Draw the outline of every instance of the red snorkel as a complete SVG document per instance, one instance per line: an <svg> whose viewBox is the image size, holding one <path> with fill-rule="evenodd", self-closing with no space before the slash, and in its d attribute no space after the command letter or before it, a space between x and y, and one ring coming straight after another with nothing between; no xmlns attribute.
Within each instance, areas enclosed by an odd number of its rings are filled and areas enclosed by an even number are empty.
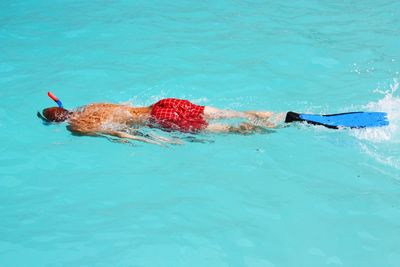
<svg viewBox="0 0 400 267"><path fill-rule="evenodd" d="M49 90L48 95L51 99L57 103L58 107L63 108L62 102L51 92Z"/></svg>

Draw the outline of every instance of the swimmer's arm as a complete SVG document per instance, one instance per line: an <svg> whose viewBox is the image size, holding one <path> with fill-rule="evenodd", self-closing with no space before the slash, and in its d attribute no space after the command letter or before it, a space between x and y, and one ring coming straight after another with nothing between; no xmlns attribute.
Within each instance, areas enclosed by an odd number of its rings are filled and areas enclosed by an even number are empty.
<svg viewBox="0 0 400 267"><path fill-rule="evenodd" d="M152 144L160 145L161 146L165 146L163 143L144 137L132 135L124 132L116 131L105 131L100 133L114 136L121 138L123 138L140 141Z"/></svg>
<svg viewBox="0 0 400 267"><path fill-rule="evenodd" d="M79 121L74 121L74 122L70 124L70 125L66 127L72 132L76 134L91 136L96 136L107 135L128 139L140 141L148 143L155 144L162 146L166 146L162 143L145 137L133 135L124 132L118 131L99 129L101 128L97 125L90 125L90 127L87 127L87 125L81 125Z"/></svg>

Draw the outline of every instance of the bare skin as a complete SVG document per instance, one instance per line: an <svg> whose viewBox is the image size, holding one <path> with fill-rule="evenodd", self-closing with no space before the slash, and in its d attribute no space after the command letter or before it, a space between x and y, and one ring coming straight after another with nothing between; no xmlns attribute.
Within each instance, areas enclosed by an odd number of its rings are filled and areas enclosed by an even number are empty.
<svg viewBox="0 0 400 267"><path fill-rule="evenodd" d="M152 107L134 107L125 105L106 103L93 103L74 111L68 120L69 124L69 129L73 132L85 135L109 135L124 139L130 139L160 145L167 143L176 144L183 143L179 140L153 135L149 138L128 133L123 130L129 127L135 126L139 127L148 125L150 119ZM212 107L206 106L204 110L204 118L210 123L204 131L215 133L230 133L247 134L259 132L261 128L274 128L276 124L268 120L274 115L272 112L248 111L243 112L230 110L223 110ZM232 119L237 118L247 119L250 122L244 122L237 126L227 124L211 122L214 120L225 119ZM257 125L253 121L258 121Z"/></svg>
<svg viewBox="0 0 400 267"><path fill-rule="evenodd" d="M160 145L163 143L175 143L178 141L162 137L155 137L156 140L140 136L130 134L123 131L123 129L133 125L138 126L144 126L148 121L150 117L151 107L136 107L107 103L94 103L96 104L91 104L84 107L79 111L75 111L69 119L69 129L73 132L85 135L109 135L121 138L135 140Z"/></svg>
<svg viewBox="0 0 400 267"><path fill-rule="evenodd" d="M228 124L216 123L210 123L205 130L209 132L218 133L228 133L249 134L259 132L261 128L275 128L278 123L284 118L284 114L274 114L273 112L265 111L243 111L245 112L230 110L223 110L212 107L206 106L204 111L204 115L207 120L229 119L238 118L242 118L248 120L253 123L246 122L242 123L237 126L233 126ZM258 121L257 125L253 122Z"/></svg>

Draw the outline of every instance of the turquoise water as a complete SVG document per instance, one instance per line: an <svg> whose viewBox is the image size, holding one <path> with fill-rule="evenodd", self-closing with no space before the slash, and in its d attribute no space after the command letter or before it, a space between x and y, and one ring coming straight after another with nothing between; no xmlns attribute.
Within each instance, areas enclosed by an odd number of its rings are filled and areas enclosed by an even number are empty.
<svg viewBox="0 0 400 267"><path fill-rule="evenodd" d="M397 90L400 67L400 22L398 1L230 1L62 1L4 1L0 1L0 131L0 266L305 266L400 266L400 98ZM272 133L246 136L230 135L200 135L208 143L191 143L165 148L139 143L128 145L114 143L102 138L72 136L63 125L44 126L36 117L36 111L54 104L45 95L50 89L70 108L98 101L146 105L164 97L187 98L198 104L241 110L254 109L324 113L369 110L389 112L390 126L381 129L335 131L316 127L296 126L276 130Z"/></svg>

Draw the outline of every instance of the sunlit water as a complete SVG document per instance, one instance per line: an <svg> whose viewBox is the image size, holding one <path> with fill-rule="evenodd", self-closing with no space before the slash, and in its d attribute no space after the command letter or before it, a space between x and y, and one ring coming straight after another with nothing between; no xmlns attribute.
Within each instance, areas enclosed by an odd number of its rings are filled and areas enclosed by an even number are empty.
<svg viewBox="0 0 400 267"><path fill-rule="evenodd" d="M400 1L191 1L18 1L2 0L0 4L0 266L302 266L348 266L353 267L400 266L400 96L398 88L400 65ZM44 126L36 117L36 111L54 104L46 96L48 89L54 91L69 108L100 101L146 105L164 97L186 98L198 104L237 109L333 113L364 110L389 112L390 126L382 128L357 130L336 130L298 125L256 135L177 135L187 141L184 145L166 148L140 143L122 144L103 138L73 136L61 125Z"/></svg>

